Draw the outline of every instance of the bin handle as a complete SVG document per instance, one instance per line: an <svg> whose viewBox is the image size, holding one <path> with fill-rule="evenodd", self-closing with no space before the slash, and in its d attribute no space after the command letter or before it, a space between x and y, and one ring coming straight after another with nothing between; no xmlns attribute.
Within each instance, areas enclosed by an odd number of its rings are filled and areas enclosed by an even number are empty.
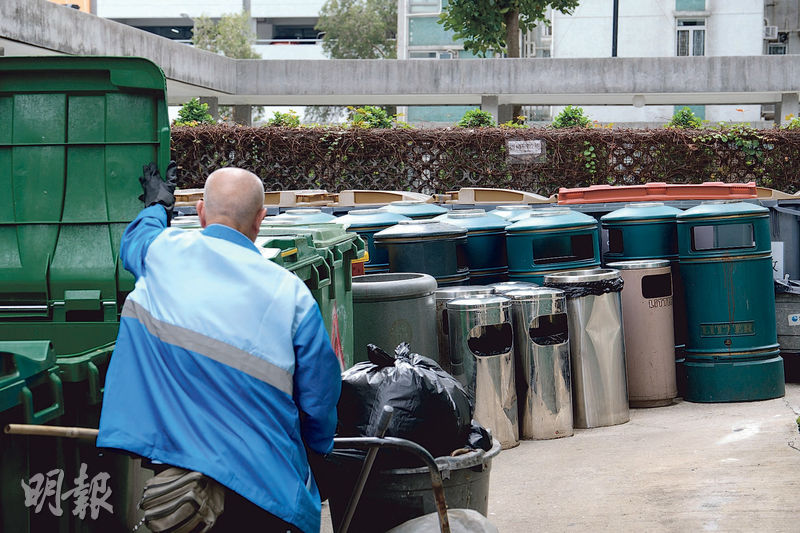
<svg viewBox="0 0 800 533"><path fill-rule="evenodd" d="M104 388L100 383L100 373L98 367L91 361L87 364L88 386L89 404L94 405L99 404L102 400Z"/></svg>
<svg viewBox="0 0 800 533"><path fill-rule="evenodd" d="M53 404L37 412L34 412L33 401L33 394L31 390L27 385L23 386L20 392L20 397L23 408L25 422L29 424L43 424L63 414L64 410L63 399L63 388L61 380L55 372L50 372L48 375L48 382L54 400Z"/></svg>
<svg viewBox="0 0 800 533"><path fill-rule="evenodd" d="M312 266L313 273L313 277L312 281L315 289L321 288L325 286L325 282L326 280L329 286L331 283L331 277L330 268L326 261L323 261L317 265Z"/></svg>

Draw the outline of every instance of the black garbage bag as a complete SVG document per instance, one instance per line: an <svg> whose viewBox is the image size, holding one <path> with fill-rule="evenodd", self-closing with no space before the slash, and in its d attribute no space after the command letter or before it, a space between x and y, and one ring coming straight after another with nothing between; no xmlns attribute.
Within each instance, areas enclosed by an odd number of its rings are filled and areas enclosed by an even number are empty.
<svg viewBox="0 0 800 533"><path fill-rule="evenodd" d="M481 449L488 452L492 447L492 437L488 430L479 425L475 420L472 420L471 426L466 446L474 450Z"/></svg>
<svg viewBox="0 0 800 533"><path fill-rule="evenodd" d="M407 343L402 343L396 349L394 358L373 344L368 346L369 361L357 364L343 373L342 392L338 406L339 426L339 436L375 436L383 406L387 405L393 407L395 413L385 435L411 440L426 448L434 457L448 455L454 450L464 447L470 434L473 408L467 393L460 383L431 359L411 352ZM402 455L408 465L417 465L418 461L407 454ZM399 458L399 454L390 454L394 458ZM380 456L390 456L381 451Z"/></svg>

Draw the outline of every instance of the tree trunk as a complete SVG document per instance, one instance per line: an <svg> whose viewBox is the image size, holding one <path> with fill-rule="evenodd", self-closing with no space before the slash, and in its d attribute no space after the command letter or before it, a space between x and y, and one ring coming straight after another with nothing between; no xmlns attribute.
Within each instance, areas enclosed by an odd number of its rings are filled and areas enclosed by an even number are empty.
<svg viewBox="0 0 800 533"><path fill-rule="evenodd" d="M519 13L519 9L510 9L505 15L504 20L506 28L506 41L507 57L512 58L518 58L521 56L520 51L520 38ZM512 108L512 121L517 122L517 117L522 114L522 106L514 104Z"/></svg>

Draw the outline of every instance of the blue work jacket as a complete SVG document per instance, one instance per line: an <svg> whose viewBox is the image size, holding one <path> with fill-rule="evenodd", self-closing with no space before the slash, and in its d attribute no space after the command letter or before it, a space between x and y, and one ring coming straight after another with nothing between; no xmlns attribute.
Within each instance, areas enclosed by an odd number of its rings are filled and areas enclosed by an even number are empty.
<svg viewBox="0 0 800 533"><path fill-rule="evenodd" d="M304 283L290 272L264 258L248 237L225 225L210 225L200 232L167 227L166 211L159 205L144 209L125 231L119 250L123 264L137 280L123 307L117 343L108 369L97 446L126 450L155 461L204 473L276 516L306 531L320 530L320 504L318 490L309 468L303 442L319 454L331 452L337 419L336 409L341 387L341 368L333 351L317 305Z"/></svg>

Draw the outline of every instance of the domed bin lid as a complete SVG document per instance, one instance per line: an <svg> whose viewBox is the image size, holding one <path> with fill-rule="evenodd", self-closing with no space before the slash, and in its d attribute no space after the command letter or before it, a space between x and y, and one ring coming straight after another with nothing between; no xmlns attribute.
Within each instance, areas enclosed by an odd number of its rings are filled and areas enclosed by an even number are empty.
<svg viewBox="0 0 800 533"><path fill-rule="evenodd" d="M494 290L491 286L462 286L446 287L437 289L435 293L436 300L440 301L472 296L479 295L490 295L494 294Z"/></svg>
<svg viewBox="0 0 800 533"><path fill-rule="evenodd" d="M420 217L432 217L447 212L447 209L438 205L420 201L397 201L390 203L382 208L387 211L404 215L411 218Z"/></svg>
<svg viewBox="0 0 800 533"><path fill-rule="evenodd" d="M466 209L464 210L455 210L433 218L435 220L458 226L465 228L469 231L500 230L504 229L509 223L507 219L485 211L481 209Z"/></svg>
<svg viewBox="0 0 800 533"><path fill-rule="evenodd" d="M347 229L357 230L375 227L380 228L391 226L400 222L410 220L409 218L398 213L394 213L381 208L379 209L367 209L353 210L348 213L337 218L333 222L343 225Z"/></svg>
<svg viewBox="0 0 800 533"><path fill-rule="evenodd" d="M636 203L629 203L624 208L618 209L601 217L601 222L604 226L608 223L621 222L639 222L651 223L659 221L673 222L678 215L684 212L680 209L669 206L667 206L660 202L640 202Z"/></svg>
<svg viewBox="0 0 800 533"><path fill-rule="evenodd" d="M434 277L427 274L417 273L378 273L352 277L353 302L375 302L424 297L433 294L437 287L437 283Z"/></svg>
<svg viewBox="0 0 800 533"><path fill-rule="evenodd" d="M275 216L265 218L265 221L270 221L266 223L276 222L287 219L294 222L298 219L303 223L325 223L337 219L334 215L322 212L320 209L314 208L302 208L300 209L288 209L285 212Z"/></svg>
<svg viewBox="0 0 800 533"><path fill-rule="evenodd" d="M383 242L389 241L428 240L454 238L466 238L467 230L464 228L445 223L435 220L407 220L376 233L374 237L376 241Z"/></svg>
<svg viewBox="0 0 800 533"><path fill-rule="evenodd" d="M491 211L491 213L502 218L509 219L524 212L528 212L532 210L532 207L529 205L525 205L521 204L519 205L504 205L498 206Z"/></svg>
<svg viewBox="0 0 800 533"><path fill-rule="evenodd" d="M732 218L733 217L763 217L769 215L769 209L758 205L740 201L723 200L719 201L708 201L687 210L677 216L677 222L691 222L697 219Z"/></svg>
<svg viewBox="0 0 800 533"><path fill-rule="evenodd" d="M628 261L619 261L606 264L607 267L619 270L639 270L661 268L669 267L672 263L667 260L632 260Z"/></svg>
<svg viewBox="0 0 800 533"><path fill-rule="evenodd" d="M480 297L467 297L454 299L447 302L447 309L477 311L489 309L497 309L510 306L510 300L504 296L498 295L489 295Z"/></svg>
<svg viewBox="0 0 800 533"><path fill-rule="evenodd" d="M545 276L544 283L573 284L578 285L591 282L612 280L620 277L619 270L607 268L599 268L595 269L588 269L567 271L554 274L549 274Z"/></svg>
<svg viewBox="0 0 800 533"><path fill-rule="evenodd" d="M543 211L536 215L536 209L527 217L521 219L506 227L506 231L510 233L565 228L597 228L598 222L594 217L570 209L552 208L556 210Z"/></svg>

